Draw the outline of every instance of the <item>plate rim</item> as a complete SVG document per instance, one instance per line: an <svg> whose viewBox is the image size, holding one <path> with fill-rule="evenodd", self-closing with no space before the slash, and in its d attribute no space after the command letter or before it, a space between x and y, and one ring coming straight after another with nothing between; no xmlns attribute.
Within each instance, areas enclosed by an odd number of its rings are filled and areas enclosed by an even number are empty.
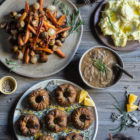
<svg viewBox="0 0 140 140"><path fill-rule="evenodd" d="M99 32L97 28L96 22L95 18L96 19L98 12L100 14L101 11L104 4L105 4L110 0L105 0L101 2L96 9L94 15L93 21L94 29L96 33L98 38L103 44L112 49L116 51L125 52L131 52L137 50L139 47L140 49L140 43L133 48L127 47L127 45L124 47L116 47L115 45L111 45L107 43L106 43L100 38L98 34L99 34Z"/></svg>
<svg viewBox="0 0 140 140"><path fill-rule="evenodd" d="M13 115L12 118L12 125L14 132L15 135L17 139L18 139L14 125L14 118L16 110L16 108L19 103L22 99L23 98L25 97L22 97L33 88L36 86L41 84L42 83L48 82L51 81L60 81L65 83L65 82L73 85L77 87L82 90L85 90L80 86L71 81L66 80L57 78L50 78L42 81L37 82L39 83L34 84L23 93L20 97L14 109ZM92 140L95 140L96 137L98 132L98 113L96 105L96 103L94 107L95 115L94 117L96 118L95 124L95 128L96 127L94 135ZM88 96L93 100L90 95Z"/></svg>
<svg viewBox="0 0 140 140"><path fill-rule="evenodd" d="M11 70L11 72L15 72L14 73L24 77L33 78L40 78L49 77L61 71L69 65L78 49L82 39L83 33L83 26L82 24L80 31L79 39L78 42L75 47L74 52L72 52L72 54L69 60L60 68L54 72L53 72L49 74L40 75L40 76L36 74L37 75L28 75L28 73L23 73L25 74L21 73L19 72L21 71ZM78 9L75 4L71 1L69 0L64 0L67 2L76 10L78 10ZM1 58L0 57L0 62L6 67L9 69L11 68L7 65L7 64L3 62ZM0 7L5 5L7 2L8 1L12 1L10 0L5 0L0 6ZM79 18L82 20L81 14L79 14Z"/></svg>

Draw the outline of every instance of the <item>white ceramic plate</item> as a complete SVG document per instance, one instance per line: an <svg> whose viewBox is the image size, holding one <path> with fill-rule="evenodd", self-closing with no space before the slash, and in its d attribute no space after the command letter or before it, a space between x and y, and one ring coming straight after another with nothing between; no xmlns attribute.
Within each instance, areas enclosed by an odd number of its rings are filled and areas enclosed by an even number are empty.
<svg viewBox="0 0 140 140"><path fill-rule="evenodd" d="M18 120L21 114L21 111L18 110L21 110L25 113L32 113L38 116L39 119L41 119L43 115L44 115L52 108L46 109L42 111L33 111L28 108L28 103L26 103L27 100L26 96L32 91L39 88L47 89L49 92L50 97L53 94L51 94L57 86L66 83L71 84L76 87L77 90L82 90L82 88L75 84L71 82L65 80L57 79L49 79L51 80L46 80L37 84L33 86L29 89L23 94L18 102L14 112L13 119L13 126L15 133L16 136L18 140L33 140L33 137L27 137L21 136L18 130L17 124L17 120ZM94 120L92 124L89 129L88 129L84 131L79 131L77 132L81 132L84 137L85 140L95 140L97 134L98 128L98 116L96 106L95 107L91 107L88 109L91 109L93 113L94 117ZM65 132L61 132L58 134L52 133L53 137L54 135L55 140L57 140L59 136L65 136L66 134ZM76 108L80 106L77 104L73 104L71 107L71 109L67 111L67 114L70 115L70 113ZM43 124L41 131L43 134L47 134L47 131L43 129L45 129L45 125L43 122L44 126ZM77 130L73 128L72 131L77 131ZM66 110L70 107L68 107L64 109ZM72 128L71 126L70 128ZM68 133L70 133L69 131Z"/></svg>
<svg viewBox="0 0 140 140"><path fill-rule="evenodd" d="M12 71L23 76L35 78L47 77L56 73L60 71L66 67L69 63L73 57L78 48L78 46L81 40L83 29L83 27L81 27L80 31L76 33L71 34L66 40L62 48L62 51L66 54L67 58L63 59L58 56L54 54L49 56L48 61L47 63L30 64L23 64L21 61L13 60L17 63L18 67L17 66L15 70ZM13 53L11 52L11 48L12 46L8 40L9 35L7 33L6 34L4 30L0 29L0 60L3 64L9 68L11 67L7 65L5 61L6 58L11 59L12 59ZM16 11L20 10L24 8L25 2L24 0L6 0L0 7L0 22L12 11ZM61 4L61 2L62 2L66 4L68 8L70 13L71 13L76 9L78 9L76 7L71 1L67 0L59 0ZM44 0L44 7L45 7L52 4L53 0ZM30 4L32 4L38 0L25 0ZM81 18L80 15L79 18Z"/></svg>

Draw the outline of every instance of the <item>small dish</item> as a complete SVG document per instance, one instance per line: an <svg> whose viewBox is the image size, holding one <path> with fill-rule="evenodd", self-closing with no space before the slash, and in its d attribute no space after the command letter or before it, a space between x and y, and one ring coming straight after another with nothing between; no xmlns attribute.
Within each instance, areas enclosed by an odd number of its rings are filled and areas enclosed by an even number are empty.
<svg viewBox="0 0 140 140"><path fill-rule="evenodd" d="M10 76L6 76L0 79L0 91L2 94L9 95L13 93L14 93L17 88L17 83L15 79L16 78L14 78Z"/></svg>
<svg viewBox="0 0 140 140"><path fill-rule="evenodd" d="M82 56L79 63L79 72L82 79L85 84L91 88L100 89L104 89L110 87L114 85L120 80L122 76L122 72L120 71L117 72L118 75L116 75L118 76L114 75L115 78L113 80L111 79L112 82L108 85L105 86L107 87L101 87L97 86L97 87L90 84L88 82L84 77L82 71L82 63L85 56L91 51L97 49L105 49L110 52L115 56L117 61L119 65L123 68L123 63L122 59L119 55L118 53L117 53L113 50L107 47L103 46L94 46L94 47L86 51ZM112 69L114 70L113 67Z"/></svg>

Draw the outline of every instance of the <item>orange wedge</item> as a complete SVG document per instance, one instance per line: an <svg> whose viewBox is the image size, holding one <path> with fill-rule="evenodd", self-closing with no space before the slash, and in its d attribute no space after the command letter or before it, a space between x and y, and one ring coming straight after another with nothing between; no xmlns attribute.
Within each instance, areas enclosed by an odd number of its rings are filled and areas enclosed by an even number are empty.
<svg viewBox="0 0 140 140"><path fill-rule="evenodd" d="M128 100L129 104L134 104L134 103L137 99L139 97L133 94L129 94L129 99Z"/></svg>
<svg viewBox="0 0 140 140"><path fill-rule="evenodd" d="M85 106L89 106L94 107L95 105L94 101L90 98L86 97L83 102L83 103Z"/></svg>
<svg viewBox="0 0 140 140"><path fill-rule="evenodd" d="M131 112L136 110L137 108L138 110L138 106L130 104L127 104L127 112Z"/></svg>

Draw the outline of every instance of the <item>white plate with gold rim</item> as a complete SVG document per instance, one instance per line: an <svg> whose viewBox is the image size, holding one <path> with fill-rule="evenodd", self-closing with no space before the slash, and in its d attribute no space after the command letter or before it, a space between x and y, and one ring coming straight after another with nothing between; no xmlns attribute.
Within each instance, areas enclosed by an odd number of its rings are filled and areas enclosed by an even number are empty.
<svg viewBox="0 0 140 140"><path fill-rule="evenodd" d="M50 97L52 93L57 86L63 84L67 83L68 84L72 84L78 91L83 90L82 88L75 84L69 81L64 80L60 79L49 79L51 80L47 80L37 83L39 84L36 84L30 88L22 95L17 104L14 112L13 119L13 126L15 133L16 136L18 140L32 140L35 138L33 137L25 137L20 134L17 124L17 122L19 118L23 112L26 113L36 114L40 121L42 117L50 110L54 108L57 108L65 110L68 115L69 116L74 109L81 106L77 103L73 104L72 106L63 108L59 106L55 105L51 105L46 109L42 111L34 111L30 109L28 105L26 96L32 91L37 89L40 88L45 89L49 91L49 93ZM62 136L64 136L69 133L74 132L81 133L85 140L95 140L97 134L98 128L98 115L97 111L96 106L94 107L90 107L88 108L92 110L94 116L94 120L91 126L86 130L82 131L78 130L71 126L67 126L69 127L64 131L66 132L55 133L51 133L51 134L55 139L56 140ZM44 124L41 120L41 124L43 124L40 132L43 134L48 134L48 133L45 128L45 122Z"/></svg>

